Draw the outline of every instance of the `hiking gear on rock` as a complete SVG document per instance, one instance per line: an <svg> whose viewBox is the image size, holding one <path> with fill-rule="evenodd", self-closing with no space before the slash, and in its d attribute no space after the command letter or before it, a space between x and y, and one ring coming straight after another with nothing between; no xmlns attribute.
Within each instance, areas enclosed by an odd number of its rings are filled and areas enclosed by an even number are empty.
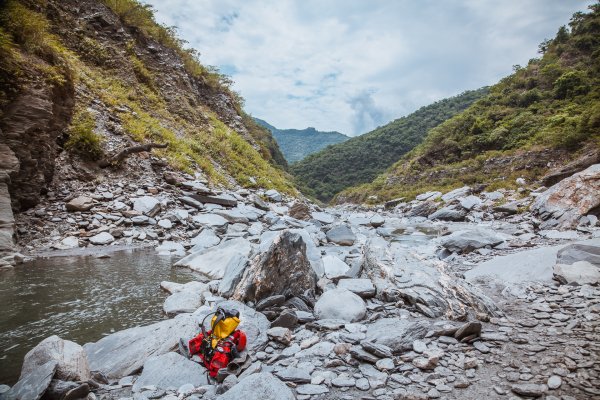
<svg viewBox="0 0 600 400"><path fill-rule="evenodd" d="M205 317L200 325L202 332L188 342L188 354L191 356L198 354L204 365L208 370L211 377L217 377L219 369L226 368L231 360L235 359L246 347L247 338L244 332L236 329L240 322L238 310L227 310L219 307L215 313L209 314ZM211 320L211 329L207 332L204 326L204 321L211 315L213 316Z"/></svg>

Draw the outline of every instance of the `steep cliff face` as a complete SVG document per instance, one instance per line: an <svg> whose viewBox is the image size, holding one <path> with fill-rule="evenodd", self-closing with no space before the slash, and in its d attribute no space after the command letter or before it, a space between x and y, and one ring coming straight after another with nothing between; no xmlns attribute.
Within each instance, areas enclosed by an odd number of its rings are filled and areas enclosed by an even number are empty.
<svg viewBox="0 0 600 400"><path fill-rule="evenodd" d="M187 50L172 29L155 23L151 8L135 1L9 0L0 5L0 149L2 179L10 196L1 201L12 204L13 211L20 212L35 206L46 194L48 200L68 198L76 193L82 182L141 179L151 176L161 176L170 171L200 177L216 187L234 186L272 188L291 194L296 193L285 171L287 164L270 132L257 124L242 109L243 100L230 87L231 81L213 68L201 65L194 50ZM125 148L150 143L161 144L167 148L135 154L106 168L106 161ZM13 226L12 221L2 225Z"/></svg>

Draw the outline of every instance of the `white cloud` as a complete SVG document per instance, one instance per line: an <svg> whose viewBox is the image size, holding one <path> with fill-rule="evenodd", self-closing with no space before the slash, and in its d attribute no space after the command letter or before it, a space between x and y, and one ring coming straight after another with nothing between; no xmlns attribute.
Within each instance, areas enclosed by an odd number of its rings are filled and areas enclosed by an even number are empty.
<svg viewBox="0 0 600 400"><path fill-rule="evenodd" d="M552 37L560 25L566 24L573 12L585 9L590 0L569 1L553 0L457 0L448 2L407 0L330 0L282 1L188 0L144 0L156 8L158 21L179 27L180 35L199 51L204 63L217 66L233 77L235 89L245 98L247 111L280 128L301 128L312 126L322 130L337 130L350 135L360 134L442 98L494 83L511 72L512 64L524 64L537 55L537 46L545 38Z"/></svg>

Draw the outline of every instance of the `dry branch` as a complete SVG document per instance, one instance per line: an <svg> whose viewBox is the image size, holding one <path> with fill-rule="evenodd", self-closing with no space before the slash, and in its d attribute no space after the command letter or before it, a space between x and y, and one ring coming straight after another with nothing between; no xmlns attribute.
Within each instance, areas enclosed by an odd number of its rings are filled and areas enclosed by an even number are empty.
<svg viewBox="0 0 600 400"><path fill-rule="evenodd" d="M118 164L130 155L134 153L146 152L150 152L154 148L167 148L169 144L150 143L148 144L140 145L128 147L124 149L118 153L108 158L99 161L98 165L103 168Z"/></svg>

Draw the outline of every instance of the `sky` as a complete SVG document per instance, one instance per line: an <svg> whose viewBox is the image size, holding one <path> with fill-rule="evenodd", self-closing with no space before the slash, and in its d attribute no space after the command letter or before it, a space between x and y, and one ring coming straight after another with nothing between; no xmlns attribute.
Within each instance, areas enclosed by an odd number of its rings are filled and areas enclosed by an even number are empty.
<svg viewBox="0 0 600 400"><path fill-rule="evenodd" d="M526 65L531 58L538 57L538 45L546 38L552 38L560 26L567 24L573 12L586 10L591 0L349 0L143 0L155 7L157 22L178 28L179 36L200 52L200 62L215 66L234 80L233 88L244 97L246 111L280 129L313 127L326 131L338 131L351 136L362 134L438 100L494 83L511 73L513 65Z"/></svg>

